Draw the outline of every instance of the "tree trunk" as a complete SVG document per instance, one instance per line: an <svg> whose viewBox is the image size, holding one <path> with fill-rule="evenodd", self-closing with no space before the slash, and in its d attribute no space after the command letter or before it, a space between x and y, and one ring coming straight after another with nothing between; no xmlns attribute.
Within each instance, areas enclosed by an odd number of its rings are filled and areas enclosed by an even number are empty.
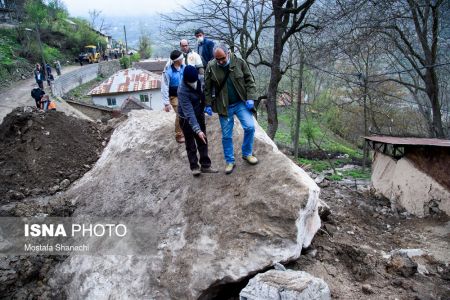
<svg viewBox="0 0 450 300"><path fill-rule="evenodd" d="M281 58L283 50L283 45L282 40L284 29L282 25L283 21L283 8L281 4L277 1L273 1L273 7L275 20L274 27L274 43L270 78L267 95L268 97L267 101L268 125L268 130L267 135L272 139L274 139L278 126L277 111L276 102L278 84L281 79Z"/></svg>
<svg viewBox="0 0 450 300"><path fill-rule="evenodd" d="M300 124L301 114L301 102L302 98L303 82L303 76L304 60L304 56L303 52L301 52L300 57L300 66L299 73L298 92L297 105L296 118L295 126L294 147L294 157L296 158L298 157L299 147Z"/></svg>
<svg viewBox="0 0 450 300"><path fill-rule="evenodd" d="M445 138L445 136L443 128L441 110L439 98L439 89L437 76L434 67L427 69L425 76L425 84L426 92L431 104L433 113L432 120L434 137L441 138Z"/></svg>

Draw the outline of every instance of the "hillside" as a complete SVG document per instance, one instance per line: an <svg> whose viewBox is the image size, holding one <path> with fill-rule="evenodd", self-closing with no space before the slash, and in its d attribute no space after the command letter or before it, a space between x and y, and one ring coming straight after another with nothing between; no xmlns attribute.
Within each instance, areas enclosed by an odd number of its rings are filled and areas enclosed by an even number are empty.
<svg viewBox="0 0 450 300"><path fill-rule="evenodd" d="M3 89L18 79L24 79L32 76L32 71L36 63L42 63L42 58L54 68L54 61L59 60L62 65L75 63L76 58L85 45L93 44L99 46L104 49L106 44L106 40L90 28L88 22L82 19L70 18L68 12L63 8L51 7L39 2L29 2L25 7L24 15L17 26L5 28L0 28L0 89ZM39 38L42 43L42 53L39 43Z"/></svg>

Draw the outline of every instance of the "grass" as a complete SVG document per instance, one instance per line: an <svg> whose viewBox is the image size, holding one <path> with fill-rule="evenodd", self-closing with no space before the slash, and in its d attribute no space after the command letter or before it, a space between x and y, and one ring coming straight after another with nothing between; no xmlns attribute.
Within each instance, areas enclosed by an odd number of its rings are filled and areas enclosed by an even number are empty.
<svg viewBox="0 0 450 300"><path fill-rule="evenodd" d="M68 91L67 97L72 98L73 98L77 101L83 102L86 103L91 103L91 97L86 94L95 87L102 81L105 79L99 75L96 79L92 80L81 85L73 89L69 92Z"/></svg>
<svg viewBox="0 0 450 300"><path fill-rule="evenodd" d="M336 173L331 175L327 175L326 178L330 180L337 181L347 178L367 180L371 178L371 170L367 168L364 172L360 167L355 169L345 170L340 170ZM301 166L306 169L310 169L316 173L321 173L327 170L331 170L330 163L326 160L312 160L301 158L297 159L297 163ZM352 159L332 159L331 162L335 168L338 168L350 163Z"/></svg>
<svg viewBox="0 0 450 300"><path fill-rule="evenodd" d="M296 160L299 164L305 168L308 168L318 173L322 172L328 169L330 169L330 167L329 163L325 160L311 160L303 158L300 158Z"/></svg>
<svg viewBox="0 0 450 300"><path fill-rule="evenodd" d="M309 169L316 173L321 173L327 170L331 170L330 161L335 169L343 166L343 165L352 163L352 159L362 159L362 151L355 146L347 142L322 125L319 119L309 119L308 121L302 120L300 132L299 145L302 150L320 151L308 140L305 133L309 133L313 135L315 140L326 153L334 153L347 154L348 158L325 160L318 160L302 158L297 158L296 162L305 169ZM287 108L281 108L278 113L279 126L275 136L275 142L285 145L292 145L290 127L292 114ZM370 169L366 169L363 173L362 169L356 169L339 171L334 174L326 176L328 180L339 181L345 178L360 179L370 179L371 173ZM267 130L267 115L265 114L257 120L264 130Z"/></svg>
<svg viewBox="0 0 450 300"><path fill-rule="evenodd" d="M320 143L320 147L327 152L336 152L349 155L349 157L358 158L362 158L362 151L354 146L348 143L341 138L332 133L330 130L321 126L319 121L310 119L307 123L306 120L302 120L301 125L300 132L299 145L301 149L317 150L314 145L310 144L305 134L303 134L307 131L313 132L316 142ZM278 117L279 125L275 137L275 142L285 145L292 145L290 129L291 112L284 108L279 111ZM260 126L265 130L267 130L267 118L265 113L264 116L258 119Z"/></svg>
<svg viewBox="0 0 450 300"><path fill-rule="evenodd" d="M342 172L345 177L349 177L355 179L370 179L371 177L371 171L368 169L367 168L364 172L362 169L354 169L352 170L347 170Z"/></svg>

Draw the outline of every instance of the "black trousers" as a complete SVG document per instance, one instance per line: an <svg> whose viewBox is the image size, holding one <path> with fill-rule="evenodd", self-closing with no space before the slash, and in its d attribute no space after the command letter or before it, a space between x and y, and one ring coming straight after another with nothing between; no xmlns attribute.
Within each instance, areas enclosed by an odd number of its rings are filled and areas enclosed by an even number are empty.
<svg viewBox="0 0 450 300"><path fill-rule="evenodd" d="M198 136L192 129L190 125L188 120L184 118L180 118L180 126L183 132L185 140L185 145L190 165L191 170L199 168L198 162L200 162L201 167L206 168L211 167L211 161L208 155L208 147ZM202 131L206 134L205 118L203 112L202 115L196 116L198 122ZM197 152L198 150L200 157L198 161Z"/></svg>

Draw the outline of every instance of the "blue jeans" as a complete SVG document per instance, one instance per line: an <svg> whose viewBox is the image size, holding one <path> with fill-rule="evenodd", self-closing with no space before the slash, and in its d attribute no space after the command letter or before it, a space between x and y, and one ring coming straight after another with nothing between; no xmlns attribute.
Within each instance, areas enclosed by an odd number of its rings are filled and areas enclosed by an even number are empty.
<svg viewBox="0 0 450 300"><path fill-rule="evenodd" d="M242 147L242 156L247 156L252 155L253 151L254 134L255 130L254 121L252 113L247 109L243 101L239 101L239 102L228 106L228 117L223 116L219 116L222 132L222 142L224 154L225 159L226 163L235 163L233 142L232 138L233 134L234 118L235 114L239 120L244 131L244 137Z"/></svg>

